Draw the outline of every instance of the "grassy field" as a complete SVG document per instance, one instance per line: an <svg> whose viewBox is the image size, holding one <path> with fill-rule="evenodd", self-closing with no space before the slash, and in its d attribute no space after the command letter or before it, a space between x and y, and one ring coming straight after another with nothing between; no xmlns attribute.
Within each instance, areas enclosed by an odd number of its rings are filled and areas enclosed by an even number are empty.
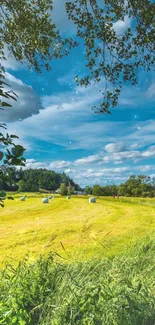
<svg viewBox="0 0 155 325"><path fill-rule="evenodd" d="M125 252L137 242L143 240L141 239L155 231L155 199L136 199L124 198L120 199L106 198L98 198L96 204L88 204L88 197L72 198L66 201L66 198L57 197L51 200L49 204L42 203L40 194L32 194L28 193L28 198L23 202L20 201L20 194L15 195L15 201L5 201L5 208L0 210L0 264L11 258L13 263L22 259L28 253L31 261L40 255L51 251L61 255L65 261L87 260L93 257L98 258L104 256L110 256Z"/></svg>
<svg viewBox="0 0 155 325"><path fill-rule="evenodd" d="M96 204L89 204L87 197L66 199L66 198L57 197L48 204L41 203L41 194L29 194L25 202L20 202L20 194L16 194L14 201L5 200L5 208L0 210L0 235L1 266L4 261L9 260L1 270L0 275L0 324L7 325L128 325L155 325L155 287L154 283L155 273L155 199L145 199L123 198L118 199L106 198L97 198Z"/></svg>

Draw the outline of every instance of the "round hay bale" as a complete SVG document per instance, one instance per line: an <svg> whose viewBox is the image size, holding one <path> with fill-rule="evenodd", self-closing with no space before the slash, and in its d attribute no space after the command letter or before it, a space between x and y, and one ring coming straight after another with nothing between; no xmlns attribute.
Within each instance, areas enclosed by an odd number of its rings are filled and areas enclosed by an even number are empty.
<svg viewBox="0 0 155 325"><path fill-rule="evenodd" d="M93 198L89 198L89 203L96 203L96 198L92 197Z"/></svg>
<svg viewBox="0 0 155 325"><path fill-rule="evenodd" d="M42 201L42 203L49 203L49 199L47 198L43 198Z"/></svg>
<svg viewBox="0 0 155 325"><path fill-rule="evenodd" d="M49 196L48 199L52 199L53 197L54 196Z"/></svg>
<svg viewBox="0 0 155 325"><path fill-rule="evenodd" d="M22 198L21 196L20 201L25 201L25 196L23 197Z"/></svg>
<svg viewBox="0 0 155 325"><path fill-rule="evenodd" d="M66 199L70 199L70 196L67 196Z"/></svg>

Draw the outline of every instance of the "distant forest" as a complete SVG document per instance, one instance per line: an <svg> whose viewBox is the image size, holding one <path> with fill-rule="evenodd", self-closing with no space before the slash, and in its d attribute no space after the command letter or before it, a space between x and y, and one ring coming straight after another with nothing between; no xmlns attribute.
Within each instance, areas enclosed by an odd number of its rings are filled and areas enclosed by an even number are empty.
<svg viewBox="0 0 155 325"><path fill-rule="evenodd" d="M44 169L29 169L23 170L22 168L18 169L8 167L10 168L5 168L5 172L2 173L0 179L0 190L9 191L15 191L19 190L21 192L37 192L41 189L50 191L54 191L58 189L62 183L68 186L74 187L75 191L80 191L81 189L79 185L75 184L73 180L68 176L64 173L56 173L56 172Z"/></svg>
<svg viewBox="0 0 155 325"><path fill-rule="evenodd" d="M6 167L5 172L1 173L0 180L0 190L8 191L31 192L37 192L41 190L55 191L61 188L61 184L72 189L72 194L74 194L74 190L77 191L82 191L85 195L104 196L115 196L142 197L155 197L155 179L148 176L142 175L135 176L135 175L129 177L126 182L122 183L119 185L109 185L101 186L97 184L93 186L87 186L83 189L77 184L67 175L63 172L64 173L57 173L54 171L43 169L27 169L25 170L21 168L20 169L12 167Z"/></svg>

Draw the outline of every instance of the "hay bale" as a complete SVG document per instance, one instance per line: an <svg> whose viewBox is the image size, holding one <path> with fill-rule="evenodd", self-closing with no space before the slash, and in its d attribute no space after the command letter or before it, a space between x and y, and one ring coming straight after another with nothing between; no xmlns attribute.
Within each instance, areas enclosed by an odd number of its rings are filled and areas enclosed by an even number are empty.
<svg viewBox="0 0 155 325"><path fill-rule="evenodd" d="M96 198L92 197L93 198L89 198L89 203L96 203Z"/></svg>
<svg viewBox="0 0 155 325"><path fill-rule="evenodd" d="M20 201L25 201L25 196L23 197L22 198L21 196Z"/></svg>
<svg viewBox="0 0 155 325"><path fill-rule="evenodd" d="M47 198L43 198L42 201L42 203L49 203L49 199Z"/></svg>
<svg viewBox="0 0 155 325"><path fill-rule="evenodd" d="M70 199L70 196L67 196L66 199Z"/></svg>
<svg viewBox="0 0 155 325"><path fill-rule="evenodd" d="M53 197L54 196L49 196L48 199L52 199Z"/></svg>

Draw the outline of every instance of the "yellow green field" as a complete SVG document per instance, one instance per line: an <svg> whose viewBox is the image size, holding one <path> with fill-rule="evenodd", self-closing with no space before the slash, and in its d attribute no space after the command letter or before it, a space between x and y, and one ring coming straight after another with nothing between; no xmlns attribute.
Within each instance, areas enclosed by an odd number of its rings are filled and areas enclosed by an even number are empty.
<svg viewBox="0 0 155 325"><path fill-rule="evenodd" d="M43 204L41 200L41 195L31 194L23 203L19 199L19 193L13 201L5 200L5 207L0 209L0 264L10 258L14 261L19 261L27 252L32 260L39 255L51 251L61 255L66 260L88 259L93 256L95 257L106 256L121 253L142 238L151 233L155 230L155 199L127 199L98 198L96 204L89 204L87 197L79 198L75 197L68 200L65 198L57 197L51 200L49 204Z"/></svg>

